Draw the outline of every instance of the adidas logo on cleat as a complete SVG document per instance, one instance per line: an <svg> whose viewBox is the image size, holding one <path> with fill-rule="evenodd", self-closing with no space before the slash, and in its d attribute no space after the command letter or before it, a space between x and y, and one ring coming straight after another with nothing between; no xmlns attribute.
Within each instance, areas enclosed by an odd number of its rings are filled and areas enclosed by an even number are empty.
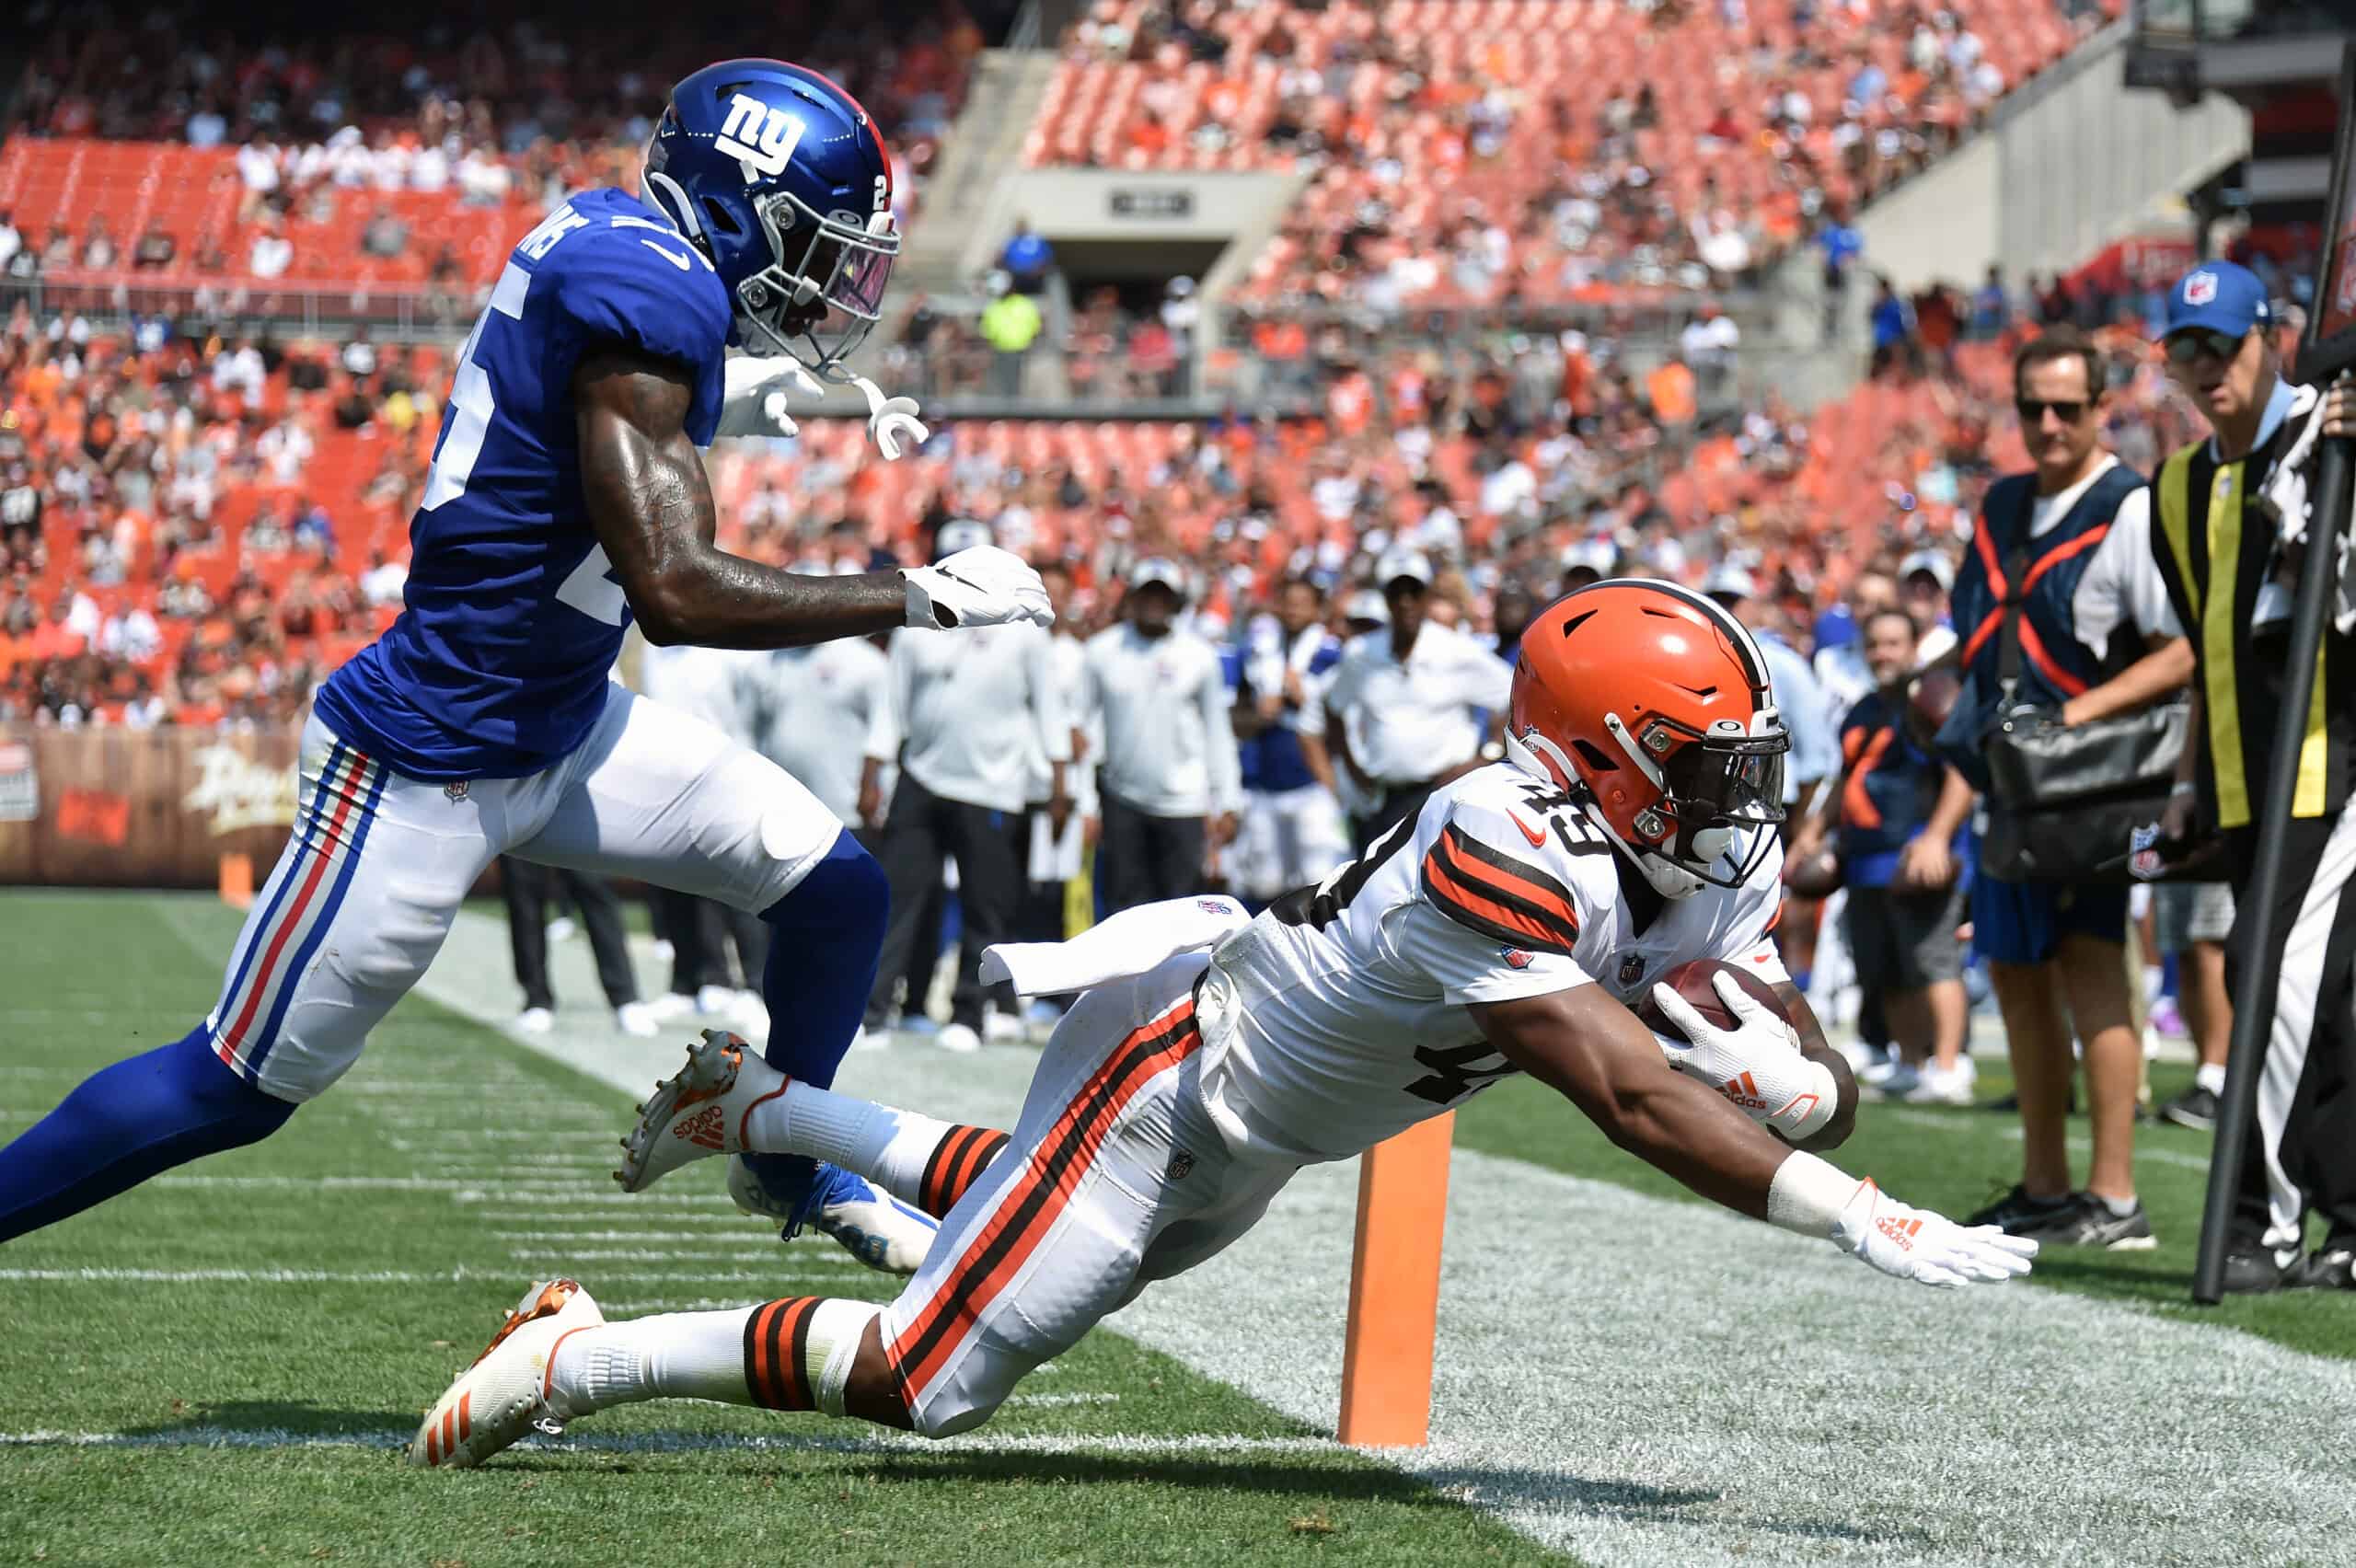
<svg viewBox="0 0 2356 1568"><path fill-rule="evenodd" d="M724 1120L721 1108L715 1104L707 1106L694 1116L674 1125L674 1136L688 1140L705 1148L719 1150L724 1147Z"/></svg>

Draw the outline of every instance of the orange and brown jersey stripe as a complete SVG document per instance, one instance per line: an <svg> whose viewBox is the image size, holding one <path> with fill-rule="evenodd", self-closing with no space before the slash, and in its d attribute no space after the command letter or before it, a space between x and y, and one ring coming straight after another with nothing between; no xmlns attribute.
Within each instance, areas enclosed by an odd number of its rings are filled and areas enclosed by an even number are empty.
<svg viewBox="0 0 2356 1568"><path fill-rule="evenodd" d="M820 1297L793 1297L771 1301L755 1309L746 1321L744 1339L745 1380L754 1402L765 1408L791 1411L815 1410L814 1393L806 1367L808 1331Z"/></svg>
<svg viewBox="0 0 2356 1568"><path fill-rule="evenodd" d="M915 1318L887 1348L905 1399L913 1410L922 1389L945 1366L952 1353L1048 1234L1130 1100L1152 1079L1184 1059L1201 1042L1191 998L1127 1035L1076 1094L1029 1156L1025 1167L999 1199L997 1207Z"/></svg>
<svg viewBox="0 0 2356 1568"><path fill-rule="evenodd" d="M1571 954L1579 936L1578 919L1568 890L1551 875L1471 836L1453 822L1445 828L1423 861L1422 889L1437 908L1459 923L1512 947Z"/></svg>
<svg viewBox="0 0 2356 1568"><path fill-rule="evenodd" d="M917 1206L935 1218L943 1218L1010 1140L1007 1132L987 1127L956 1125L942 1137L926 1165L919 1184Z"/></svg>

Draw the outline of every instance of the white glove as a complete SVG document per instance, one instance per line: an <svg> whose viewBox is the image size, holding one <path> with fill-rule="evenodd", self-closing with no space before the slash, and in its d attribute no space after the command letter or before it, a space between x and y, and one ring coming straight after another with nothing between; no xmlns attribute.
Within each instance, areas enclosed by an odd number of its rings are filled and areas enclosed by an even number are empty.
<svg viewBox="0 0 2356 1568"><path fill-rule="evenodd" d="M903 441L909 453L918 449L929 437L929 429L918 417L918 403L912 398L905 396L887 398L871 379L854 375L850 381L863 393L871 409L868 432L886 461L896 461L903 454Z"/></svg>
<svg viewBox="0 0 2356 1568"><path fill-rule="evenodd" d="M1838 1247L1887 1274L1936 1287L1955 1287L1977 1282L1998 1282L2028 1273L2039 1246L2034 1239L2008 1235L1994 1226L1963 1227L1932 1211L1911 1207L1888 1196L1869 1179L1862 1182L1834 1227L1831 1239Z"/></svg>
<svg viewBox="0 0 2356 1568"><path fill-rule="evenodd" d="M951 554L935 566L903 569L902 575L907 585L907 625L918 628L960 628L1024 622L1052 628L1053 613L1040 576L1017 556L995 546L978 546Z"/></svg>
<svg viewBox="0 0 2356 1568"><path fill-rule="evenodd" d="M737 355L725 360L723 366L724 393L720 433L731 435L798 435L798 424L788 416L786 392L789 386L816 399L824 396L824 389L804 366L790 356Z"/></svg>
<svg viewBox="0 0 2356 1568"><path fill-rule="evenodd" d="M1737 1019L1737 1028L1723 1031L1711 1025L1691 1003L1666 984L1653 986L1653 999L1686 1039L1655 1035L1670 1066L1710 1085L1753 1119L1797 1143L1829 1124L1839 1109L1838 1086L1829 1067L1804 1055L1796 1030L1723 973L1714 977L1713 987Z"/></svg>

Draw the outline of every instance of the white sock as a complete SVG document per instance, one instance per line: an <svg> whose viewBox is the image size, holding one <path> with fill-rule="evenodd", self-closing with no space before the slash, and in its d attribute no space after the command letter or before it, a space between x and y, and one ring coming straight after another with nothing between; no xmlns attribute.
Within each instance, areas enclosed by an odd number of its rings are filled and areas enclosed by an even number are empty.
<svg viewBox="0 0 2356 1568"><path fill-rule="evenodd" d="M917 1205L925 1167L952 1124L930 1117L794 1081L780 1095L754 1107L744 1128L749 1147L756 1152L806 1155L850 1170L880 1185L904 1202Z"/></svg>
<svg viewBox="0 0 2356 1568"><path fill-rule="evenodd" d="M2225 1084L2226 1069L2224 1064L2202 1064L2196 1070L2196 1084L2214 1094L2222 1094Z"/></svg>
<svg viewBox="0 0 2356 1568"><path fill-rule="evenodd" d="M753 1403L745 1381L745 1330L756 1307L713 1311L664 1314L606 1324L571 1334L561 1343L549 1376L551 1401L568 1414L581 1414L617 1404L662 1398L699 1398L740 1404Z"/></svg>

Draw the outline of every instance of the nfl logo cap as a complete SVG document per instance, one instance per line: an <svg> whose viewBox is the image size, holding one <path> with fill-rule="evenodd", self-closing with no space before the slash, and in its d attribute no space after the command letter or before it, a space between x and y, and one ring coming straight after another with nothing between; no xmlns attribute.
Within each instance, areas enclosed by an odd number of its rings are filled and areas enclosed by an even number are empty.
<svg viewBox="0 0 2356 1568"><path fill-rule="evenodd" d="M2238 338L2275 319L2265 284L2249 270L2231 261L2209 261L2182 276L2168 293L2161 338L2165 339L2184 330L2206 329Z"/></svg>

